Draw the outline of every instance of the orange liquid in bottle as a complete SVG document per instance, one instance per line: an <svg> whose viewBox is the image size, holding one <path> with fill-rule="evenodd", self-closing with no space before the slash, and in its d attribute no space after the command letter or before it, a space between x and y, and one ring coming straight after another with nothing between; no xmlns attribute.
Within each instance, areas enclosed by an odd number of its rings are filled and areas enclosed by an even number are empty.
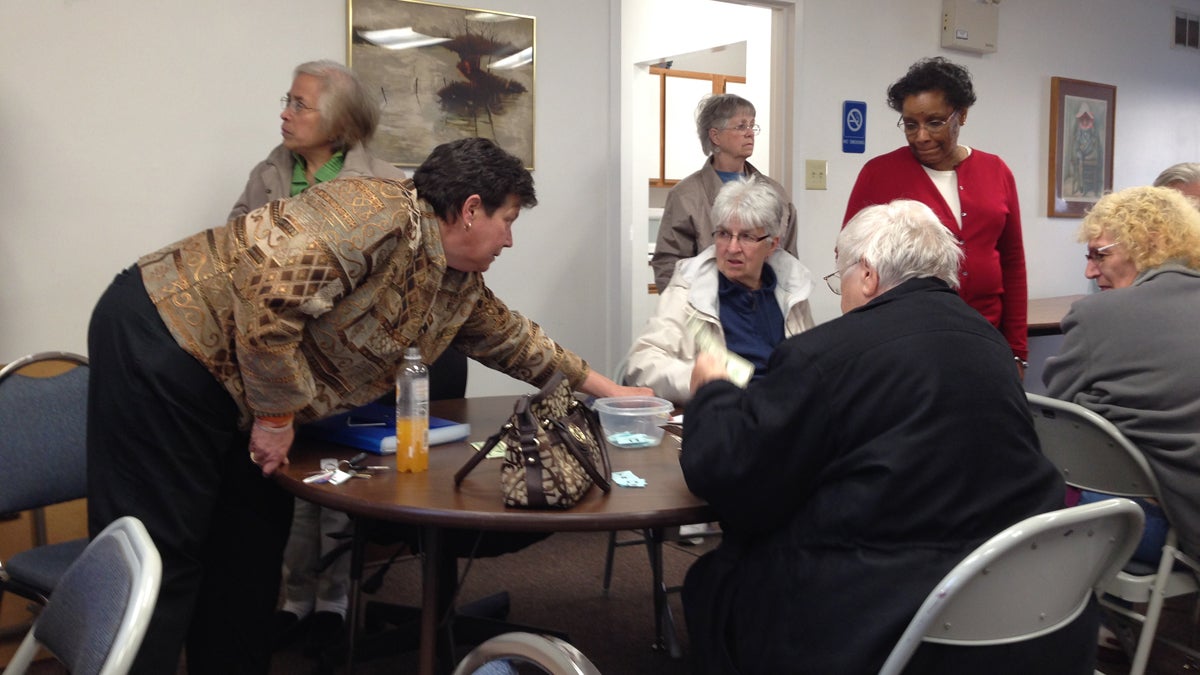
<svg viewBox="0 0 1200 675"><path fill-rule="evenodd" d="M399 472L422 472L428 470L429 449L428 438L428 423L426 419L406 418L397 418L396 425L397 440L396 451L396 467Z"/></svg>

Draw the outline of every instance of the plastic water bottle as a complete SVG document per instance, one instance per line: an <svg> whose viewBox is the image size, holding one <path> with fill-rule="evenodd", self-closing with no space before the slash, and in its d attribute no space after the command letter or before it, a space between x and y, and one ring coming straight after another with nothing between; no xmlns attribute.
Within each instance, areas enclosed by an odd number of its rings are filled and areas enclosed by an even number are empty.
<svg viewBox="0 0 1200 675"><path fill-rule="evenodd" d="M410 346L405 353L404 360L396 378L396 470L403 472L421 472L428 470L429 388L428 368L421 362L420 350Z"/></svg>

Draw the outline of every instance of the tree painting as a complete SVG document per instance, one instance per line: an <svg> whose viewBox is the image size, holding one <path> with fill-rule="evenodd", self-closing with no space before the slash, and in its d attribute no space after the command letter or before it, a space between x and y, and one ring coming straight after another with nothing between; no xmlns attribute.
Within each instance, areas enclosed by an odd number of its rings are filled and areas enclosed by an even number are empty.
<svg viewBox="0 0 1200 675"><path fill-rule="evenodd" d="M418 166L437 144L465 137L488 137L533 168L534 74L533 56L535 25L533 17L478 11L409 0L351 0L351 66L371 91L378 95L382 108L381 123L369 149L377 156L403 166Z"/></svg>

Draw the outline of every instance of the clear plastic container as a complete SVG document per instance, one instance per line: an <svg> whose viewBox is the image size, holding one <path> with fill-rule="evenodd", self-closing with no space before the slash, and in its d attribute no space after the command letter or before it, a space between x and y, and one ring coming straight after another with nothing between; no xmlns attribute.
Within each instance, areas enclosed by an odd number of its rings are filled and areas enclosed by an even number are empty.
<svg viewBox="0 0 1200 675"><path fill-rule="evenodd" d="M619 448L641 448L657 446L661 441L664 434L663 425L668 423L674 406L670 401L655 397L636 396L602 398L594 401L593 406L599 416L604 435L610 444Z"/></svg>

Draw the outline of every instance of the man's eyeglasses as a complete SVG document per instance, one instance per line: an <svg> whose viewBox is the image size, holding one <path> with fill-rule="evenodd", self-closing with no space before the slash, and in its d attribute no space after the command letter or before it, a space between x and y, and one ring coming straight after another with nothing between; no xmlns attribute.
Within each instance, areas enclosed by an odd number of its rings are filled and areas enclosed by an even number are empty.
<svg viewBox="0 0 1200 675"><path fill-rule="evenodd" d="M298 99L293 99L290 95L286 95L280 98L281 109L285 110L289 108L296 114L300 114L309 111L315 111L316 109L305 104Z"/></svg>
<svg viewBox="0 0 1200 675"><path fill-rule="evenodd" d="M864 260L860 259L842 269L836 271L824 276L823 279L831 291L836 295L841 295L840 280L843 273L856 265L860 264Z"/></svg>
<svg viewBox="0 0 1200 675"><path fill-rule="evenodd" d="M717 229L714 233L714 238L719 242L723 244L728 244L737 241L746 246L759 243L771 237L770 233L759 236L752 235L747 233L734 233L724 229Z"/></svg>
<svg viewBox="0 0 1200 675"><path fill-rule="evenodd" d="M944 120L929 120L923 123L918 122L911 120L905 120L902 116L897 123L897 127L903 131L906 136L913 136L917 134L922 127L931 135L937 135L943 131L950 123L950 121L960 114L957 110L952 113Z"/></svg>
<svg viewBox="0 0 1200 675"><path fill-rule="evenodd" d="M1098 264L1105 258L1113 254L1106 252L1111 248L1119 244L1119 241L1093 249L1089 249L1085 254L1085 258L1092 263Z"/></svg>
<svg viewBox="0 0 1200 675"><path fill-rule="evenodd" d="M761 126L756 124L747 124L743 123L732 127L727 126L722 129L725 130L730 130L740 134L744 134L748 132L752 132L756 136L760 134L761 130Z"/></svg>
<svg viewBox="0 0 1200 675"><path fill-rule="evenodd" d="M836 271L824 276L823 279L831 291L836 295L841 295L840 282L842 271Z"/></svg>

